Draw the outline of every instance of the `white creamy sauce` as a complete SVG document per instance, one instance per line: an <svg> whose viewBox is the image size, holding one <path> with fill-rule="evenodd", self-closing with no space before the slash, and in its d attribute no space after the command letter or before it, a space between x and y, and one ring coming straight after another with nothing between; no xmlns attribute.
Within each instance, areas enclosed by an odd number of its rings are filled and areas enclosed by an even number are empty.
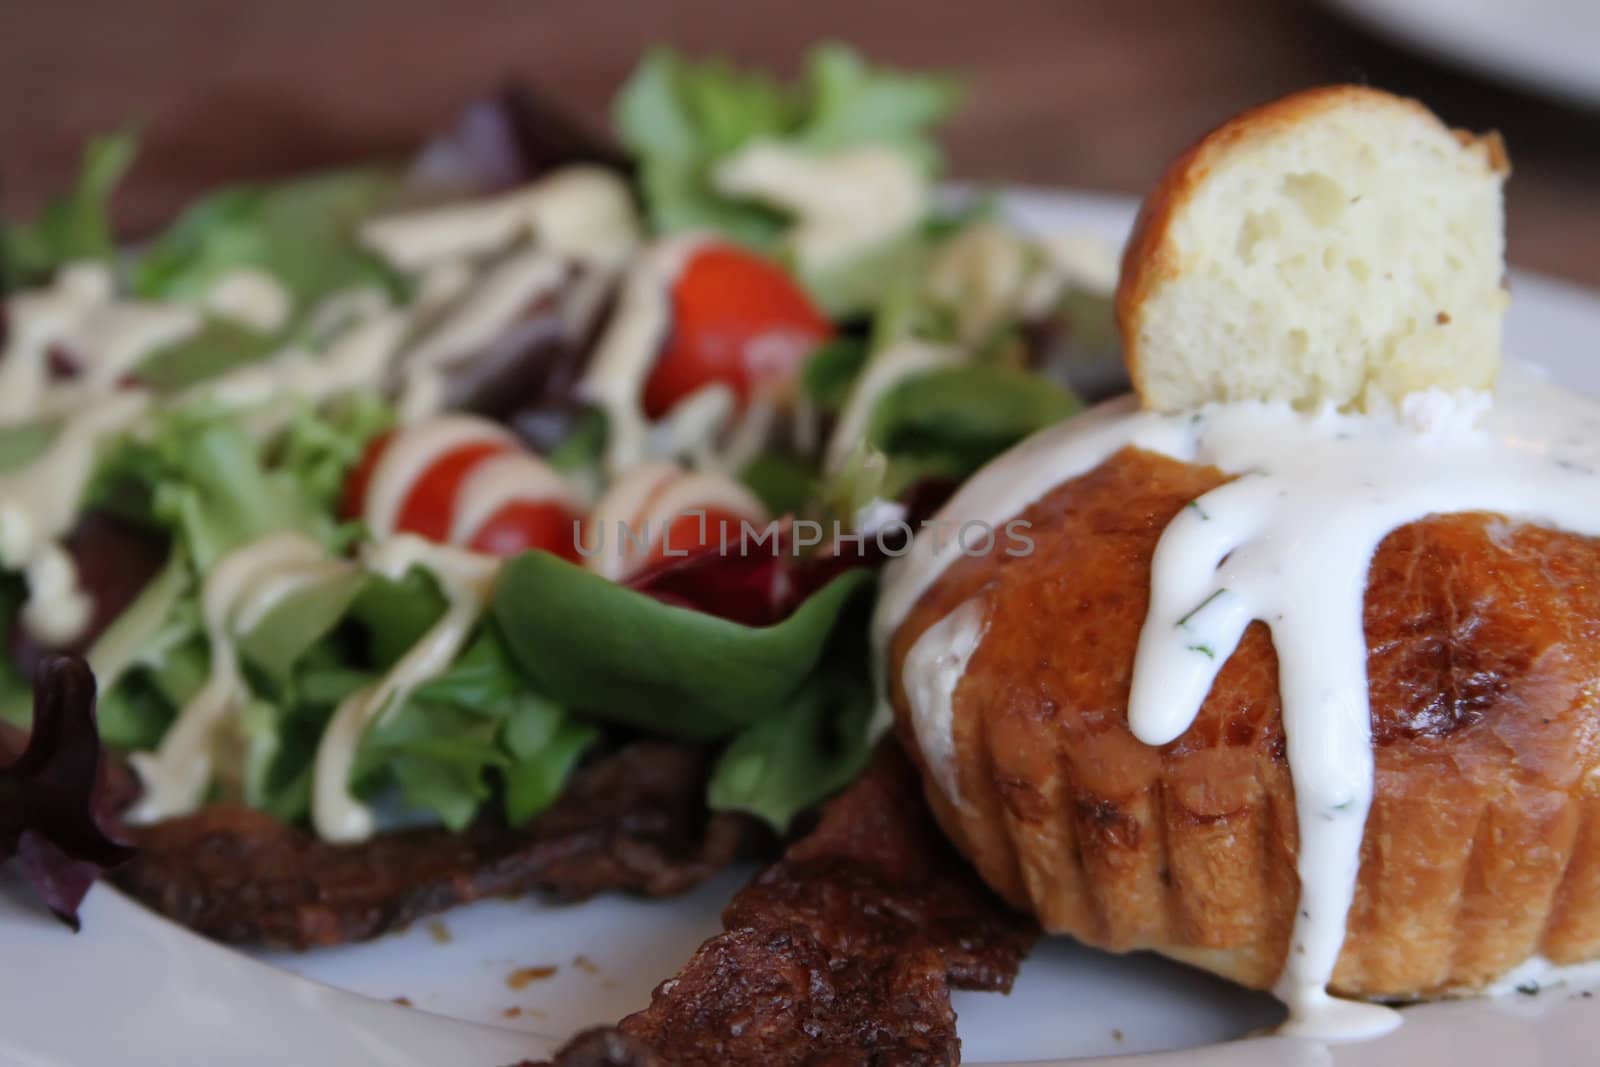
<svg viewBox="0 0 1600 1067"><path fill-rule="evenodd" d="M415 567L434 575L446 598L446 612L379 681L352 694L339 705L319 743L313 770L312 822L319 836L332 843L366 840L375 831L373 812L350 792L349 779L359 745L369 728L405 701L414 690L445 671L457 657L487 605L499 564L495 559L437 544L403 533L372 546L364 559L368 568L397 581Z"/></svg>
<svg viewBox="0 0 1600 1067"><path fill-rule="evenodd" d="M1059 485L1096 467L1127 445L1236 475L1183 510L1164 531L1153 561L1150 610L1137 649L1129 712L1130 728L1146 744L1163 745L1185 732L1250 621L1267 623L1277 650L1285 734L1297 801L1301 899L1287 963L1275 991L1292 1009L1286 1032L1344 1038L1376 1034L1396 1024L1397 1016L1382 1007L1334 1000L1325 991L1344 939L1373 781L1363 610L1368 567L1376 547L1390 531L1431 514L1488 511L1589 536L1600 536L1600 406L1508 368L1489 416L1477 424L1482 398L1413 395L1400 412L1302 414L1275 404L1212 405L1191 414L1163 415L1138 410L1132 398L1120 399L1024 442L969 481L940 514L943 519L1003 524ZM909 553L889 566L872 628L881 689L888 641L916 602L961 551L954 539L918 538Z"/></svg>
<svg viewBox="0 0 1600 1067"><path fill-rule="evenodd" d="M666 462L654 461L636 464L599 499L585 523L584 566L611 581L623 581L641 568L674 520L711 510L723 511L759 525L768 521L765 507L743 484L726 475L712 472L690 472ZM709 543L718 543L720 531L707 516L705 531ZM696 546L669 542L664 548L677 556ZM740 532L729 527L728 538L731 544Z"/></svg>
<svg viewBox="0 0 1600 1067"><path fill-rule="evenodd" d="M293 308L293 298L283 284L271 274L256 268L240 267L227 272L211 284L205 295L205 305L211 313L230 319L261 333L275 334L286 325Z"/></svg>
<svg viewBox="0 0 1600 1067"><path fill-rule="evenodd" d="M1514 993L1533 993L1553 987L1600 987L1600 960L1574 964L1557 964L1540 955L1536 955L1499 978L1482 993L1488 996L1502 996Z"/></svg>
<svg viewBox="0 0 1600 1067"><path fill-rule="evenodd" d="M292 347L265 361L244 366L186 390L175 402L179 404L203 401L233 408L264 408L290 398L316 405L353 391L371 387L382 381L409 327L409 317L403 312L386 310L346 328L321 354ZM284 420L294 413L290 405L277 405L269 414Z"/></svg>
<svg viewBox="0 0 1600 1067"><path fill-rule="evenodd" d="M535 248L510 255L485 271L465 294L404 356L404 370L409 374L443 373L451 364L484 349L529 312L531 307L560 287L569 269L564 259L548 251Z"/></svg>
<svg viewBox="0 0 1600 1067"><path fill-rule="evenodd" d="M630 191L624 179L602 167L580 166L565 168L523 188L494 197L388 217L368 223L361 231L362 241L397 268L417 272L443 261L485 256L501 250L520 239L530 236L545 249L583 261L617 262L638 243L641 230Z"/></svg>
<svg viewBox="0 0 1600 1067"><path fill-rule="evenodd" d="M866 145L825 153L798 149L771 141L756 141L715 166L712 183L725 195L762 202L795 217L786 242L803 272L827 270L884 244L915 226L926 212L929 190L926 178L903 152L881 145Z"/></svg>
<svg viewBox="0 0 1600 1067"><path fill-rule="evenodd" d="M114 296L114 281L108 268L95 262L63 267L50 287L12 295L7 299L8 335L4 351L0 356L0 425L35 418L41 412L50 383L48 359L51 347L65 342L94 311L105 306Z"/></svg>
<svg viewBox="0 0 1600 1067"><path fill-rule="evenodd" d="M955 690L965 672L969 661L987 632L989 619L982 596L970 598L926 630L906 653L902 673L914 735L938 787L956 803L960 803L960 789L957 781L953 731L953 702Z"/></svg>
<svg viewBox="0 0 1600 1067"><path fill-rule="evenodd" d="M47 642L66 643L78 637L90 616L90 601L78 588L76 568L58 542L74 524L80 499L87 488L102 441L132 426L148 407L148 394L136 391L114 392L67 418L46 450L23 467L0 474L0 570L22 570L30 593L22 615L33 634Z"/></svg>
<svg viewBox="0 0 1600 1067"><path fill-rule="evenodd" d="M288 531L272 534L234 550L218 561L207 576L201 591L201 613L210 655L209 674L203 688L182 708L155 751L133 753L129 758L143 785L143 795L127 815L131 822L152 822L193 811L201 805L216 772L219 753L228 747L227 729L250 695L239 665L235 636L247 630L242 620L259 620L265 613L257 601L280 602L293 575L306 572L325 577L331 564L321 546L301 533Z"/></svg>
<svg viewBox="0 0 1600 1067"><path fill-rule="evenodd" d="M600 408L608 419L604 462L606 470L615 477L645 458L650 452L650 426L642 408L642 394L646 379L667 338L672 322L671 287L686 261L705 240L699 236L683 236L660 241L637 258L624 276L613 315L576 390L579 398Z"/></svg>

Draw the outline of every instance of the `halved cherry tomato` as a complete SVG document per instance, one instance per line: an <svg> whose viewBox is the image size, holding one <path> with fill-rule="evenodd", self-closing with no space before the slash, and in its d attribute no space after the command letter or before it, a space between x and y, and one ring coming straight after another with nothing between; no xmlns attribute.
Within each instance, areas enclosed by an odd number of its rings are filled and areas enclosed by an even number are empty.
<svg viewBox="0 0 1600 1067"><path fill-rule="evenodd" d="M368 444L361 458L348 476L344 487L340 509L342 517L348 520L359 519L364 512L367 492L379 461L395 434L392 430L379 435Z"/></svg>
<svg viewBox="0 0 1600 1067"><path fill-rule="evenodd" d="M668 527L663 537L654 543L641 566L654 564L670 558L675 559L694 554L704 549L721 549L723 542L721 522L726 522L726 543L728 552L737 553L741 542L741 520L748 520L748 516L721 509L706 508L703 524L699 512L677 516ZM669 548L672 556L667 555Z"/></svg>
<svg viewBox="0 0 1600 1067"><path fill-rule="evenodd" d="M792 379L807 356L833 333L831 324L793 279L775 264L732 245L715 243L702 246L690 256L672 289L672 331L643 391L643 409L648 418L658 418L686 397L713 381L729 385L742 406L756 383Z"/></svg>
<svg viewBox="0 0 1600 1067"><path fill-rule="evenodd" d="M455 503L461 484L478 462L490 456L508 451L514 446L504 441L475 441L458 446L433 460L408 490L395 521L395 529L442 542L450 535ZM374 439L347 480L341 503L342 514L349 519L360 518L364 513L373 475L393 437L392 431Z"/></svg>
<svg viewBox="0 0 1600 1067"><path fill-rule="evenodd" d="M503 558L509 557L531 549L542 549L573 562L579 561L576 524L581 518L580 514L563 504L550 501L514 501L505 505L486 520L469 541L468 546L472 551Z"/></svg>
<svg viewBox="0 0 1600 1067"><path fill-rule="evenodd" d="M433 541L444 542L449 536L455 510L455 503L461 484L479 462L487 457L510 451L512 446L504 441L478 441L461 445L444 453L434 460L414 483L401 506L395 525L398 530L410 532Z"/></svg>

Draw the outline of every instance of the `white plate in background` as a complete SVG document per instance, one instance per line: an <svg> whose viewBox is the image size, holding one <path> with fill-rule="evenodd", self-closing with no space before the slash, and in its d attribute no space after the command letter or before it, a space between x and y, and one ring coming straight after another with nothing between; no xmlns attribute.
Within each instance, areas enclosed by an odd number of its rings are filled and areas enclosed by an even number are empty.
<svg viewBox="0 0 1600 1067"><path fill-rule="evenodd" d="M1472 67L1480 72L1580 104L1600 109L1600 3L1595 0L1326 0L1332 6L1379 35L1435 57Z"/></svg>
<svg viewBox="0 0 1600 1067"><path fill-rule="evenodd" d="M650 991L719 928L718 915L748 870L730 872L680 899L644 902L612 896L573 906L551 906L532 899L483 902L374 942L301 954L259 953L255 958L209 943L150 913L105 886L93 890L83 911L83 932L75 937L33 904L13 879L0 877L0 1065L23 1067L164 1067L201 1063L209 1067L490 1067L546 1055L578 1028L608 1022L647 1004ZM1409 1008L1400 1031L1373 1043L1339 1046L1247 1034L1276 1020L1281 1012L1270 999L1151 956L1112 957L1057 939L1042 944L1024 964L1013 995L959 993L955 998L966 1063L1131 1067L1569 1067L1594 1060L1600 1044L1600 999L1569 989ZM1600 396L1600 298L1573 287L1517 273L1507 341L1509 352L1586 391ZM1118 242L1131 222L1133 206L1124 198L1018 190L1005 203L1021 223L1040 230L1094 233Z"/></svg>

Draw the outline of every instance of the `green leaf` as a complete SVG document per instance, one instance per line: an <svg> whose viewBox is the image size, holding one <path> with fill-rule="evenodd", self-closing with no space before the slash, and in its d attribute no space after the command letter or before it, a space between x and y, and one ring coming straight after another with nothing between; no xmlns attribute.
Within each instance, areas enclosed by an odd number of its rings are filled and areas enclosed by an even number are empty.
<svg viewBox="0 0 1600 1067"><path fill-rule="evenodd" d="M507 766L511 760L495 742L495 723L458 707L413 699L380 720L363 739L351 776L359 792L370 793L387 781L396 781L410 807L433 812L450 829L460 829L467 825L490 793L489 769Z"/></svg>
<svg viewBox="0 0 1600 1067"><path fill-rule="evenodd" d="M8 282L23 285L42 283L61 267L76 261L111 258L117 249L110 217L110 200L137 154L138 136L129 129L118 133L92 138L85 147L76 183L71 190L50 200L32 222L0 225L0 260L7 264Z"/></svg>
<svg viewBox="0 0 1600 1067"><path fill-rule="evenodd" d="M198 574L204 574L228 551L271 532L284 529L315 530L314 516L320 518L289 475L265 467L261 446L227 416L213 412L176 410L164 416L148 439L124 442L98 476L93 495L124 504L131 498L148 511L147 516L177 532Z"/></svg>
<svg viewBox="0 0 1600 1067"><path fill-rule="evenodd" d="M295 590L279 602L248 632L238 637L237 646L241 657L258 672L274 694L281 698L287 696L293 684L295 667L305 653L335 628L368 581L368 575L352 569Z"/></svg>
<svg viewBox="0 0 1600 1067"><path fill-rule="evenodd" d="M0 426L0 472L23 466L44 453L54 440L60 427L59 422L52 420L36 420L29 422Z"/></svg>
<svg viewBox="0 0 1600 1067"><path fill-rule="evenodd" d="M380 575L372 574L350 606L348 618L363 631L370 666L381 669L393 664L436 623L445 610L445 601L434 579L421 569L414 569L397 581Z"/></svg>
<svg viewBox="0 0 1600 1067"><path fill-rule="evenodd" d="M833 413L843 407L854 381L865 365L871 349L865 338L841 336L820 345L802 368L800 383L818 407L824 412Z"/></svg>
<svg viewBox="0 0 1600 1067"><path fill-rule="evenodd" d="M526 683L518 672L496 628L486 625L446 672L417 689L413 699L425 702L450 704L479 715L502 717L526 688Z"/></svg>
<svg viewBox="0 0 1600 1067"><path fill-rule="evenodd" d="M660 233L705 229L759 250L774 251L789 224L783 215L757 203L728 196L713 188L709 177L717 162L758 139L829 151L865 143L890 144L931 169L937 154L928 138L928 128L950 111L956 93L948 81L870 69L848 49L834 44L813 51L804 82L787 86L761 74L740 71L721 61L692 62L671 50L655 49L645 56L613 101L613 121L619 139L639 160L639 182L653 227ZM816 280L828 307L855 307L868 298L878 270L870 267Z"/></svg>
<svg viewBox="0 0 1600 1067"><path fill-rule="evenodd" d="M391 757L390 768L408 804L413 807L433 812L448 829L459 832L470 824L490 792L483 763L474 760L442 758L406 753Z"/></svg>
<svg viewBox="0 0 1600 1067"><path fill-rule="evenodd" d="M797 455L775 452L765 452L757 455L739 474L739 479L759 498L770 514L778 515L795 514L802 512L812 500L816 486L816 470L813 462Z"/></svg>
<svg viewBox="0 0 1600 1067"><path fill-rule="evenodd" d="M869 726L873 710L872 689L862 676L823 673L795 694L780 710L738 734L720 757L708 784L708 803L712 809L745 811L761 817L781 833L786 831L795 816L849 783L862 771L870 755Z"/></svg>
<svg viewBox="0 0 1600 1067"><path fill-rule="evenodd" d="M556 703L531 693L523 693L507 718L502 732L502 744L515 760L503 769L505 814L508 825L519 826L549 806L557 797L582 755L600 739L599 731L592 725L571 720Z"/></svg>
<svg viewBox="0 0 1600 1067"><path fill-rule="evenodd" d="M182 551L172 551L160 572L148 582L131 604L97 637L86 655L102 692L111 689L126 670L140 663L156 663L174 645L192 636L198 630L198 610L192 611L186 619L174 619L180 603L196 593L196 586Z"/></svg>
<svg viewBox="0 0 1600 1067"><path fill-rule="evenodd" d="M848 571L806 600L788 619L769 627L750 627L664 603L600 577L547 553L529 552L505 563L498 581L493 610L512 655L538 691L573 710L676 737L721 738L770 714L794 692L814 669L842 610L871 578L865 571Z"/></svg>
<svg viewBox="0 0 1600 1067"><path fill-rule="evenodd" d="M337 514L348 477L374 439L392 427L395 419L394 409L375 393L361 392L337 399L319 408L306 405L299 407L282 437L275 445L275 464L291 474L305 496L324 514Z"/></svg>
<svg viewBox="0 0 1600 1067"><path fill-rule="evenodd" d="M969 472L1031 433L1069 417L1082 408L1076 397L1061 386L1024 371L994 365L974 364L930 371L902 381L877 401L868 429L867 442L894 457L908 456L945 461L956 472Z"/></svg>
<svg viewBox="0 0 1600 1067"><path fill-rule="evenodd" d="M175 392L219 376L239 367L262 360L280 349L280 342L272 336L258 332L228 319L208 318L197 332L186 338L153 352L141 361L134 372L141 383L161 392Z"/></svg>
<svg viewBox="0 0 1600 1067"><path fill-rule="evenodd" d="M900 148L931 170L939 158L926 131L949 116L959 101L962 91L955 81L942 77L906 74L868 66L854 50L839 44L826 44L813 49L808 59L806 79L810 95L809 115L799 136L806 143L826 150L864 143L887 143Z"/></svg>
<svg viewBox="0 0 1600 1067"><path fill-rule="evenodd" d="M288 289L300 314L308 313L317 300L354 285L375 284L391 288L396 281L382 263L359 244L357 230L362 223L387 209L399 185L395 173L380 169L357 169L289 180L270 185L242 186L221 190L192 205L142 256L134 271L134 292L149 298L196 298L226 272L250 266L270 274Z"/></svg>
<svg viewBox="0 0 1600 1067"><path fill-rule="evenodd" d="M101 739L109 748L127 751L152 749L157 745L175 717L178 709L143 675L134 675L122 679L119 684L103 692L97 703L96 714Z"/></svg>
<svg viewBox="0 0 1600 1067"><path fill-rule="evenodd" d="M808 292L833 319L844 319L871 311L879 305L898 279L921 269L928 250L928 240L920 233L910 232L897 235L874 247L866 248L847 259L820 269L803 269L801 280Z"/></svg>

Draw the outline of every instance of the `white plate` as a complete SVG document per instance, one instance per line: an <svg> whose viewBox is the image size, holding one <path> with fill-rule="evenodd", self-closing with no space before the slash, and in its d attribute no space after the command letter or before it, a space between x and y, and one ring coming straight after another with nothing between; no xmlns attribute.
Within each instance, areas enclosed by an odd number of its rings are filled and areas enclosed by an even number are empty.
<svg viewBox="0 0 1600 1067"><path fill-rule="evenodd" d="M1327 2L1380 35L1440 58L1468 65L1486 74L1591 107L1600 107L1600 3L1589 0L1336 0Z"/></svg>
<svg viewBox="0 0 1600 1067"><path fill-rule="evenodd" d="M262 953L256 959L207 943L100 886L85 903L83 933L75 937L31 905L15 883L0 877L0 1064L33 1067L166 1067L173 1064L321 1067L488 1067L546 1054L579 1027L610 1022L648 1003L649 991L718 928L718 913L749 871L730 873L682 899L647 902L612 897L562 908L532 900L484 902L373 943L298 955ZM1591 1060L1600 1040L1600 1006L1574 990L1412 1008L1399 1032L1376 1043L1336 1047L1275 1037L1235 1040L1278 1019L1275 1003L1188 969L1147 956L1112 957L1057 940L1042 945L1025 963L1013 995L957 994L956 1003L967 1063L1054 1063L1221 1067L1563 1067ZM1590 358L1600 335L1600 300L1577 289L1517 274L1508 346L1574 385L1600 395L1600 362ZM1023 223L1039 229L1094 232L1119 241L1131 220L1132 204L1118 198L1019 191L1006 204ZM512 987L518 969L554 967L554 974ZM1134 1062L1110 1057L1147 1052Z"/></svg>

